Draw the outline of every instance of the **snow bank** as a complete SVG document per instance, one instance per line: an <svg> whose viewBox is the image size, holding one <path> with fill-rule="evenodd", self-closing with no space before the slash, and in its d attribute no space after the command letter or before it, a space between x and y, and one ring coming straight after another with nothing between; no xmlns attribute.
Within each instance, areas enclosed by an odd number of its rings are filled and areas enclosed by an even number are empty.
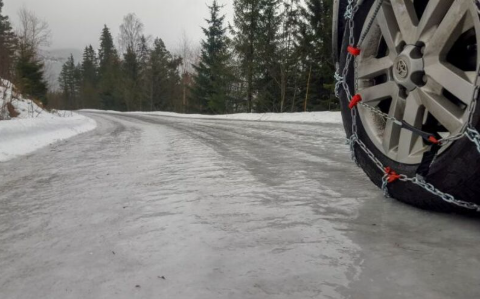
<svg viewBox="0 0 480 299"><path fill-rule="evenodd" d="M315 112L293 113L246 113L222 115L210 115L188 114L181 114L165 112L148 112L140 114L149 114L153 115L177 117L188 118L222 119L229 120L263 121L272 122L289 122L312 123L342 123L342 118L340 112ZM141 112L132 112L136 114Z"/></svg>
<svg viewBox="0 0 480 299"><path fill-rule="evenodd" d="M185 118L208 119L231 120L260 121L271 122L285 122L308 123L322 123L341 124L342 122L341 112L313 112L291 113L246 113L222 115L211 115L189 114L182 114L167 112L129 112L126 114L153 115L170 117ZM104 113L120 113L113 111L100 111ZM97 110L83 110L86 111L101 112Z"/></svg>
<svg viewBox="0 0 480 299"><path fill-rule="evenodd" d="M79 114L68 112L64 113L60 112L51 113L41 108L33 101L24 98L16 92L14 86L8 81L0 79L0 163L22 155L28 154L38 149L60 140L63 140L94 129L97 126L95 121ZM17 115L12 118L7 108L7 103L12 105Z"/></svg>
<svg viewBox="0 0 480 299"><path fill-rule="evenodd" d="M45 116L41 118L20 119L16 119L5 121L0 121L0 163L19 156L28 154L38 149L49 145L55 142L66 139L85 132L92 130L96 127L96 121L78 114L74 114L70 117L60 117L53 115L49 117Z"/></svg>
<svg viewBox="0 0 480 299"><path fill-rule="evenodd" d="M36 118L49 117L50 113L37 105L34 101L27 99L23 98L23 96L16 92L14 85L10 82L4 79L0 79L0 120L7 120L11 118L11 117L7 108L7 103L11 104L14 108L15 112L19 114L15 118L25 119L28 118Z"/></svg>

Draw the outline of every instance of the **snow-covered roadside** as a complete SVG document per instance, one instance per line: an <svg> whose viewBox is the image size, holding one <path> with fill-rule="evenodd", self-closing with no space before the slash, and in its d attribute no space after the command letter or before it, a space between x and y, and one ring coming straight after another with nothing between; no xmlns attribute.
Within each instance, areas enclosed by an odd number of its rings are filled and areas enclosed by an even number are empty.
<svg viewBox="0 0 480 299"><path fill-rule="evenodd" d="M11 82L0 78L0 163L16 157L28 154L36 150L52 143L72 137L78 134L92 130L96 128L96 122L92 119L75 113L67 112L49 111L45 110L34 101L23 97L15 88Z"/></svg>
<svg viewBox="0 0 480 299"><path fill-rule="evenodd" d="M152 115L172 117L185 118L208 119L233 120L258 121L275 122L284 122L307 123L324 123L341 124L342 122L341 112L316 112L294 113L246 113L222 115L211 115L189 114L181 114L169 112L127 112L133 114ZM120 113L113 111L100 111L104 113ZM83 110L86 111L101 112L97 110Z"/></svg>
<svg viewBox="0 0 480 299"><path fill-rule="evenodd" d="M74 113L68 117L61 117L54 115L44 115L38 118L13 119L6 121L0 121L0 163L33 152L38 149L58 141L73 137L74 136L92 130L96 128L96 123L93 119Z"/></svg>

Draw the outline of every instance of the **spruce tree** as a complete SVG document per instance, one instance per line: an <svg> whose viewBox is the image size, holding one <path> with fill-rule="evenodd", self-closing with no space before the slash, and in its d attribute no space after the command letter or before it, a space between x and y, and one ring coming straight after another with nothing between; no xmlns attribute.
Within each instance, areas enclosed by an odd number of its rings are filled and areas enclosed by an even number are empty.
<svg viewBox="0 0 480 299"><path fill-rule="evenodd" d="M154 42L153 47L150 53L146 73L146 84L148 92L148 105L150 110L171 111L177 111L176 102L178 100L180 92L180 77L178 72L178 68L181 63L181 59L175 57L167 50L163 41L157 38Z"/></svg>
<svg viewBox="0 0 480 299"><path fill-rule="evenodd" d="M332 0L306 0L306 6L302 13L304 21L301 25L298 43L299 44L298 51L300 54L300 59L302 66L302 93L305 98L305 101L307 110L325 110L338 108L338 104L334 98L333 87L333 78L331 74L334 72L334 67L331 61L331 28Z"/></svg>
<svg viewBox="0 0 480 299"><path fill-rule="evenodd" d="M65 106L64 108L72 110L83 108L80 98L81 79L80 72L80 68L76 66L74 59L72 54L67 60L62 67L62 70L59 77L59 82L63 95Z"/></svg>
<svg viewBox="0 0 480 299"><path fill-rule="evenodd" d="M99 96L103 108L115 110L121 108L118 89L119 82L120 62L118 55L113 42L113 38L108 27L105 25L100 38L99 61L99 68L98 72L99 80Z"/></svg>
<svg viewBox="0 0 480 299"><path fill-rule="evenodd" d="M143 34L140 39L140 43L138 52L139 72L139 79L140 83L139 90L139 96L138 103L140 112L148 109L148 97L149 93L148 80L148 63L150 56L150 52L151 50L147 39Z"/></svg>
<svg viewBox="0 0 480 299"><path fill-rule="evenodd" d="M44 78L44 63L37 59L32 51L25 50L20 52L17 59L16 68L16 80L17 86L23 94L34 99L41 101L44 106L48 105L47 98L47 92L48 88L47 83Z"/></svg>
<svg viewBox="0 0 480 299"><path fill-rule="evenodd" d="M282 18L280 11L280 0L261 0L260 5L261 16L258 26L258 44L257 48L258 54L258 78L257 85L258 93L256 107L256 112L279 112L281 103L281 84L282 79L280 59L280 33Z"/></svg>
<svg viewBox="0 0 480 299"><path fill-rule="evenodd" d="M241 73L245 79L246 89L247 112L252 112L253 108L253 99L255 94L256 82L258 70L258 57L257 48L260 37L259 36L259 24L261 16L261 5L262 0L234 0L234 28L233 32L234 38L234 44L239 60Z"/></svg>
<svg viewBox="0 0 480 299"><path fill-rule="evenodd" d="M137 54L132 47L127 47L126 53L124 55L124 59L122 65L122 92L123 100L121 110L132 111L140 109L138 103L140 96L140 66Z"/></svg>
<svg viewBox="0 0 480 299"><path fill-rule="evenodd" d="M4 5L2 0L0 0L0 78L11 80L13 79L14 69L14 57L16 45L16 38L11 26L11 24L8 17L2 14L2 10Z"/></svg>
<svg viewBox="0 0 480 299"><path fill-rule="evenodd" d="M148 49L147 40L143 33L143 24L139 18L134 14L129 14L124 17L124 21L120 27L119 42L123 53L122 74L122 91L123 103L127 111L138 110L142 110L144 100L143 71L142 69L147 58Z"/></svg>
<svg viewBox="0 0 480 299"><path fill-rule="evenodd" d="M216 0L214 0L211 6L209 6L210 12L210 19L207 20L208 27L203 29L206 38L202 41L201 58L199 64L194 66L196 73L194 77L195 84L192 91L193 99L201 108L202 112L213 113L224 113L230 110L231 102L229 99L233 80L233 74L229 65L231 57L228 48L228 40L224 23L225 16L220 15L220 7Z"/></svg>
<svg viewBox="0 0 480 299"><path fill-rule="evenodd" d="M298 56L296 50L297 45L296 40L299 30L299 20L301 8L300 0L283 0L283 9L280 39L281 39L279 50L280 76L280 112L291 110L295 105L299 98L298 77L299 69Z"/></svg>
<svg viewBox="0 0 480 299"><path fill-rule="evenodd" d="M80 95L82 99L82 108L100 108L97 89L98 87L98 60L95 51L91 45L85 48L83 56L83 61L81 67L81 88Z"/></svg>

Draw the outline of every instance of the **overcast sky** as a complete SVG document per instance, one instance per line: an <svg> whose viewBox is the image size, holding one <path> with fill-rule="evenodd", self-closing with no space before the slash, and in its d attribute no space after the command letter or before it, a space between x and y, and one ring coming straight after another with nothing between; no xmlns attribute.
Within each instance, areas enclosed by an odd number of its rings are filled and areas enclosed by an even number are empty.
<svg viewBox="0 0 480 299"><path fill-rule="evenodd" d="M162 38L169 49L174 50L178 46L183 30L192 41L199 41L202 37L202 32L200 26L205 26L205 18L209 16L206 4L210 4L211 0L4 0L4 13L8 15L14 24L17 22L17 12L23 5L49 23L53 36L51 49L70 48L83 49L86 45L91 44L98 49L100 34L104 24L110 27L116 41L119 27L124 16L129 13L134 13L144 22L146 35ZM232 6L233 0L219 0L219 4L225 4L223 11L229 21L232 17Z"/></svg>

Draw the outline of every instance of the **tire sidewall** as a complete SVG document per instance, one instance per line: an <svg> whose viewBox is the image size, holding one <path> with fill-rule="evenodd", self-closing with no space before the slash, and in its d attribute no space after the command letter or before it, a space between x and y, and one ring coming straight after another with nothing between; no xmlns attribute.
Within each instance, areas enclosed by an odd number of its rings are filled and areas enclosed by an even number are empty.
<svg viewBox="0 0 480 299"><path fill-rule="evenodd" d="M443 192L448 193L459 199L480 204L480 156L474 144L467 138L461 138L440 155L436 159L426 180L438 188ZM411 183L395 182L389 186L389 193L394 197L404 202L423 208L445 211L457 210L453 205L445 203L438 197ZM389 158L379 151L368 136L360 118L357 117L358 136L380 161L386 167L390 167L398 173L407 175L409 177L415 177L419 165L411 165L399 163ZM378 186L382 186L382 178L384 174L357 145L355 149L355 156L359 164L371 180ZM356 42L361 34L363 26L375 0L365 0L355 15L355 24L354 33ZM343 89L340 93L340 100L342 115L346 132L348 138L352 133L352 123L351 112L348 106L350 99L347 99L346 94ZM348 28L346 28L341 48L339 66L340 73L345 67L347 50L349 37ZM349 67L348 75L346 79L349 86L351 94L355 94L354 87L354 63L353 60ZM475 127L479 129L479 123L480 105L477 105L474 118Z"/></svg>

